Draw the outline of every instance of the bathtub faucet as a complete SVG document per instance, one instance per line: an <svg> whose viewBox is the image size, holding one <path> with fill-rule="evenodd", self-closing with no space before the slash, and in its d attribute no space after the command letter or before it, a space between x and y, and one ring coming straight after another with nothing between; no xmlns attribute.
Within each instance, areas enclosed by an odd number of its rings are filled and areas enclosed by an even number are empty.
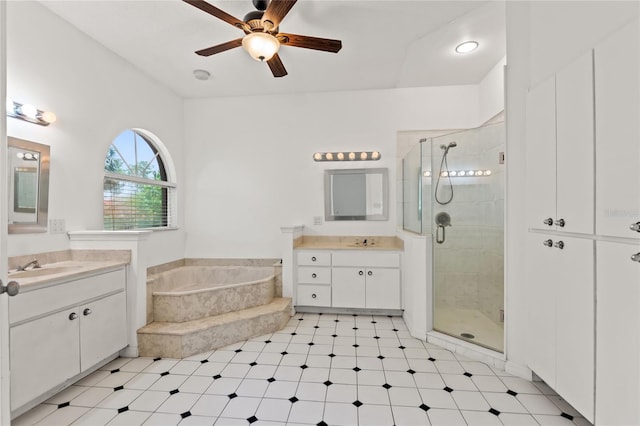
<svg viewBox="0 0 640 426"><path fill-rule="evenodd" d="M30 266L33 265L33 269L41 268L41 265L40 265L38 260L36 258L25 265L23 266L19 266L17 267L17 271L23 271Z"/></svg>

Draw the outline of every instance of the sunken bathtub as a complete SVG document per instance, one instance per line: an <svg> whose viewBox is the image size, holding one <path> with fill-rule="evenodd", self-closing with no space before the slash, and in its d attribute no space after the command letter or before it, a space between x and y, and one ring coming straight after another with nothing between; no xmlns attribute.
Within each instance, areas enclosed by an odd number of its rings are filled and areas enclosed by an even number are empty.
<svg viewBox="0 0 640 426"><path fill-rule="evenodd" d="M276 293L274 267L262 266L206 266L192 265L173 268L153 276L148 284L148 311L150 321L179 323L241 310L271 303Z"/></svg>

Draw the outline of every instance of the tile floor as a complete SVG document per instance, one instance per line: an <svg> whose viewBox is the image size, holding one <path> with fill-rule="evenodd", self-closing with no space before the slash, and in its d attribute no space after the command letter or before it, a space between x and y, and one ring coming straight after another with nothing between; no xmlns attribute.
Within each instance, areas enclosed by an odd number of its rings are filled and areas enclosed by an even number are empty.
<svg viewBox="0 0 640 426"><path fill-rule="evenodd" d="M588 425L587 421L543 383L532 383L491 368L482 363L464 358L434 345L411 338L401 317L361 315L296 314L284 330L185 359L119 358L16 419L13 426L38 425L255 425L489 425Z"/></svg>

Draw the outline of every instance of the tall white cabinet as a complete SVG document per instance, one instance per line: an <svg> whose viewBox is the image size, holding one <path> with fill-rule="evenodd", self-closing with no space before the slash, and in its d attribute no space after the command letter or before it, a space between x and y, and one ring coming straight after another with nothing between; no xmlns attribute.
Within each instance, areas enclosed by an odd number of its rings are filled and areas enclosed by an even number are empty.
<svg viewBox="0 0 640 426"><path fill-rule="evenodd" d="M640 237L640 233L633 228L640 220L640 70L639 65L640 35L636 19L549 78L530 90L527 100L527 222L529 226L526 287L529 302L529 367L590 421L604 425L640 424Z"/></svg>

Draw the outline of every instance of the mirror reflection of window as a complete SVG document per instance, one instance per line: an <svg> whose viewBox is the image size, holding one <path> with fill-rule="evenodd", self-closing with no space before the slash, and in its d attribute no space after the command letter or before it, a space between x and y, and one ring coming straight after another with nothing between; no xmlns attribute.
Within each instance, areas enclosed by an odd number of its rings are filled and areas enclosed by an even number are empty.
<svg viewBox="0 0 640 426"><path fill-rule="evenodd" d="M370 169L345 169L325 170L325 220L330 221L359 220L388 220L388 170L383 168L372 168Z"/></svg>
<svg viewBox="0 0 640 426"><path fill-rule="evenodd" d="M35 214L37 209L37 196L38 190L37 167L14 167L14 207L13 211L17 213L24 213Z"/></svg>

